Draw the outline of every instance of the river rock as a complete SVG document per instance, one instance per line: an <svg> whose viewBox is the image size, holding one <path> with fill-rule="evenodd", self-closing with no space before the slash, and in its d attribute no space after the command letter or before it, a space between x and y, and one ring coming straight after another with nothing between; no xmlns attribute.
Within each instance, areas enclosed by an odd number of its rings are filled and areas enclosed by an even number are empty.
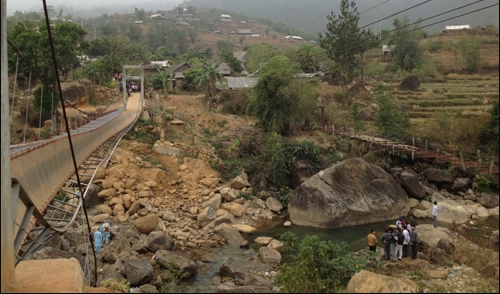
<svg viewBox="0 0 500 294"><path fill-rule="evenodd" d="M270 288L272 287L272 281L268 279L258 275L251 273L246 273L244 278L245 282L245 286L262 286Z"/></svg>
<svg viewBox="0 0 500 294"><path fill-rule="evenodd" d="M411 173L408 171L403 171L400 176L399 178L401 183L401 187L406 191L409 197L412 197L416 199L422 199L426 194L426 192L424 188L420 183L418 179L418 176L413 173Z"/></svg>
<svg viewBox="0 0 500 294"><path fill-rule="evenodd" d="M244 239L241 235L238 230L234 228L230 225L225 223L223 223L218 226L214 228L214 231L218 233L220 235L225 239L226 239L229 244L239 246Z"/></svg>
<svg viewBox="0 0 500 294"><path fill-rule="evenodd" d="M489 213L488 209L487 209L484 207L478 207L477 210L477 216L480 220L484 220L488 218L489 217Z"/></svg>
<svg viewBox="0 0 500 294"><path fill-rule="evenodd" d="M430 182L438 184L452 184L454 179L454 175L446 171L434 168L429 168L424 171L424 175L426 179Z"/></svg>
<svg viewBox="0 0 500 294"><path fill-rule="evenodd" d="M456 178L455 178L451 186L451 189L455 191L464 191L469 187L471 183L471 179L469 178L462 177L458 177Z"/></svg>
<svg viewBox="0 0 500 294"><path fill-rule="evenodd" d="M410 198L409 200L409 204L411 208L414 208L418 206L420 202L416 199L414 198Z"/></svg>
<svg viewBox="0 0 500 294"><path fill-rule="evenodd" d="M99 197L98 193L102 191L102 187L93 183L91 183L87 189L88 189L85 197L85 204L87 208L101 204L104 202L104 199ZM95 176L93 180L96 180Z"/></svg>
<svg viewBox="0 0 500 294"><path fill-rule="evenodd" d="M279 264L281 261L281 255L278 251L268 247L261 247L258 252L262 262L265 263Z"/></svg>
<svg viewBox="0 0 500 294"><path fill-rule="evenodd" d="M486 193L482 193L482 196L480 202L483 206L487 208L491 208L498 207L499 205L499 195L497 194Z"/></svg>
<svg viewBox="0 0 500 294"><path fill-rule="evenodd" d="M454 253L455 249L455 245L447 238L442 238L444 239L440 239L437 244L436 247L442 249L447 255L451 255Z"/></svg>
<svg viewBox="0 0 500 294"><path fill-rule="evenodd" d="M242 224L232 224L232 227L236 228L239 232L244 233L252 233L256 231L258 229L256 228L248 225Z"/></svg>
<svg viewBox="0 0 500 294"><path fill-rule="evenodd" d="M208 206L210 206L216 211L220 208L222 200L221 194L218 193L216 194L208 200L204 202L203 202L199 205L201 210L205 209Z"/></svg>
<svg viewBox="0 0 500 294"><path fill-rule="evenodd" d="M117 191L113 188L108 188L110 189L104 189L100 191L97 195L100 198L107 198L115 196L116 192Z"/></svg>
<svg viewBox="0 0 500 294"><path fill-rule="evenodd" d="M428 217L428 212L425 210L413 209L412 211L412 215L416 218L420 219L424 219Z"/></svg>
<svg viewBox="0 0 500 294"><path fill-rule="evenodd" d="M230 202L236 199L236 195L235 194L234 189L225 187L220 190L221 197L225 199L226 201Z"/></svg>
<svg viewBox="0 0 500 294"><path fill-rule="evenodd" d="M346 291L348 293L413 293L417 292L417 285L413 281L406 279L400 279L392 277L382 275L378 274L365 270L361 270L360 272L355 274L350 280L347 286Z"/></svg>
<svg viewBox="0 0 500 294"><path fill-rule="evenodd" d="M223 203L221 206L222 209L226 210L230 213L237 217L240 217L242 214L244 210L244 207L240 204L232 202L228 203Z"/></svg>
<svg viewBox="0 0 500 294"><path fill-rule="evenodd" d="M211 222L212 220L216 219L216 210L215 210L210 206L208 206L204 209L203 209L197 217L197 219L202 227L203 226L204 226Z"/></svg>
<svg viewBox="0 0 500 294"><path fill-rule="evenodd" d="M243 279L245 278L245 275L243 271L242 271L236 266L232 263L226 261L221 264L219 271L220 275L234 278Z"/></svg>
<svg viewBox="0 0 500 294"><path fill-rule="evenodd" d="M182 278L186 278L195 275L197 267L195 262L188 257L187 255L180 252L171 251L163 250L158 250L155 256L155 260L163 267L170 270L170 265L173 261L176 270L180 271Z"/></svg>
<svg viewBox="0 0 500 294"><path fill-rule="evenodd" d="M163 211L162 220L171 222L175 221L176 217L175 214L170 211Z"/></svg>
<svg viewBox="0 0 500 294"><path fill-rule="evenodd" d="M270 210L274 212L278 212L282 210L283 209L283 205L274 197L271 197L267 198L265 203L266 205L269 209Z"/></svg>
<svg viewBox="0 0 500 294"><path fill-rule="evenodd" d="M175 244L175 240L171 237L165 232L159 231L153 231L148 234L148 236L146 240L146 247L150 250L154 252L158 251L159 250L174 250Z"/></svg>
<svg viewBox="0 0 500 294"><path fill-rule="evenodd" d="M138 293L159 293L158 289L153 285L149 284L145 284L141 286L140 286L138 290Z"/></svg>
<svg viewBox="0 0 500 294"><path fill-rule="evenodd" d="M131 286L139 286L148 283L152 282L155 276L155 271L153 267L150 263L147 258L141 258L140 260L136 260L132 259L127 262L126 267L127 280L130 282Z"/></svg>
<svg viewBox="0 0 500 294"><path fill-rule="evenodd" d="M148 234L155 229L159 220L158 216L155 214L150 214L143 217L141 217L137 218L134 222L134 224L139 232L144 234Z"/></svg>
<svg viewBox="0 0 500 294"><path fill-rule="evenodd" d="M274 239L266 246L272 249L277 250L279 252L281 252L282 248L283 248L284 244L278 240Z"/></svg>
<svg viewBox="0 0 500 294"><path fill-rule="evenodd" d="M307 180L291 194L289 208L290 220L297 225L332 228L391 220L398 218L409 203L409 199L406 193L395 180L394 178L377 165L367 163L361 159L348 159L344 161L318 173Z"/></svg>

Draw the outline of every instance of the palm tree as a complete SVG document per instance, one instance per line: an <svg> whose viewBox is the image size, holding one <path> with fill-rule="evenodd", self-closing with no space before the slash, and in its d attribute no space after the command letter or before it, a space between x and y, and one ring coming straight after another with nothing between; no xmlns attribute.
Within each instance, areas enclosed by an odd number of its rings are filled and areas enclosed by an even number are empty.
<svg viewBox="0 0 500 294"><path fill-rule="evenodd" d="M168 96L168 91L167 91L169 79L169 75L168 71L164 70L161 70L158 66L156 67L159 73L161 81L162 81L163 90L164 94L164 98L167 98Z"/></svg>
<svg viewBox="0 0 500 294"><path fill-rule="evenodd" d="M205 93L205 97L207 100L207 107L210 107L211 98L216 94L216 82L221 80L221 77L217 70L217 64L209 64L204 61L203 71L201 75L195 79L195 83L204 88Z"/></svg>

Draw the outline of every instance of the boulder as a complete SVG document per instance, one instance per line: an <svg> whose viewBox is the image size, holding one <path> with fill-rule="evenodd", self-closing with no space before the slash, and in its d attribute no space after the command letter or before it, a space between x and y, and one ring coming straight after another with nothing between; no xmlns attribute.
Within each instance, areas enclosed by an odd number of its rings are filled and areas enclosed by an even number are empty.
<svg viewBox="0 0 500 294"><path fill-rule="evenodd" d="M180 252L169 251L165 250L158 250L155 255L155 260L163 267L167 269L171 269L171 264L173 263L176 270L181 272L181 277L186 278L195 275L197 267L195 262L188 257L187 255Z"/></svg>
<svg viewBox="0 0 500 294"><path fill-rule="evenodd" d="M244 278L245 282L245 286L262 286L271 288L272 286L272 281L268 279L258 275L251 273L246 273Z"/></svg>
<svg viewBox="0 0 500 294"><path fill-rule="evenodd" d="M222 188L220 191L221 197L225 199L226 201L230 202L236 199L236 196L233 189L229 188L225 187L227 188Z"/></svg>
<svg viewBox="0 0 500 294"><path fill-rule="evenodd" d="M201 210L205 209L208 206L210 206L216 211L220 208L222 199L221 194L218 193L216 194L208 200L204 202L203 202L199 205L200 209Z"/></svg>
<svg viewBox="0 0 500 294"><path fill-rule="evenodd" d="M131 203L130 208L128 210L129 215L132 215L139 211L140 207L140 202L138 201L134 201L136 202Z"/></svg>
<svg viewBox="0 0 500 294"><path fill-rule="evenodd" d="M159 293L158 289L153 285L149 284L145 284L141 286L140 286L137 292L140 293Z"/></svg>
<svg viewBox="0 0 500 294"><path fill-rule="evenodd" d="M148 234L148 236L146 240L146 247L150 250L154 252L158 251L159 250L174 250L175 248L175 240L166 233L161 231L153 231Z"/></svg>
<svg viewBox="0 0 500 294"><path fill-rule="evenodd" d="M412 214L415 218L420 219L424 219L428 217L428 212L423 210L415 209L413 211L412 209Z"/></svg>
<svg viewBox="0 0 500 294"><path fill-rule="evenodd" d="M260 245L262 245L266 246L274 239L271 237L258 237L253 241L256 243Z"/></svg>
<svg viewBox="0 0 500 294"><path fill-rule="evenodd" d="M197 218L201 226L204 226L211 222L212 220L216 219L216 210L213 209L212 206L208 206L200 212Z"/></svg>
<svg viewBox="0 0 500 294"><path fill-rule="evenodd" d="M238 230L234 228L230 225L225 223L223 223L214 228L215 232L216 232L224 238L231 245L235 245L239 246L244 239L241 235Z"/></svg>
<svg viewBox="0 0 500 294"><path fill-rule="evenodd" d="M426 270L425 272L425 276L432 279L447 279L448 275L448 274L447 270Z"/></svg>
<svg viewBox="0 0 500 294"><path fill-rule="evenodd" d="M471 179L470 178L462 177L458 177L454 179L452 185L451 184L451 189L455 191L463 191L467 190L471 183Z"/></svg>
<svg viewBox="0 0 500 294"><path fill-rule="evenodd" d="M482 196L480 202L483 206L487 208L491 208L498 207L499 205L499 195L497 194L486 193L482 193Z"/></svg>
<svg viewBox="0 0 500 294"><path fill-rule="evenodd" d="M411 75L407 77L397 86L397 88L398 90L403 91L417 91L420 87L420 83L419 78L415 75Z"/></svg>
<svg viewBox="0 0 500 294"><path fill-rule="evenodd" d="M493 231L491 235L489 240L491 245L492 245L494 250L498 252L499 250L499 230L495 230L497 231Z"/></svg>
<svg viewBox="0 0 500 294"><path fill-rule="evenodd" d="M244 207L240 204L232 202L228 202L230 203L223 203L221 206L222 209L226 210L230 213L237 217L240 217L242 214L244 210Z"/></svg>
<svg viewBox="0 0 500 294"><path fill-rule="evenodd" d="M418 206L420 202L416 199L414 198L410 198L409 204L411 208L414 208Z"/></svg>
<svg viewBox="0 0 500 294"><path fill-rule="evenodd" d="M282 210L283 209L283 205L274 197L271 197L267 198L265 203L266 205L269 209L270 210L274 212L278 212Z"/></svg>
<svg viewBox="0 0 500 294"><path fill-rule="evenodd" d="M442 266L446 264L450 258L445 252L445 251L439 248L433 247L431 248L430 249L430 261L435 264L440 265Z"/></svg>
<svg viewBox="0 0 500 294"><path fill-rule="evenodd" d="M87 193L85 197L85 204L87 208L101 204L104 202L104 199L98 196L98 193L102 191L102 188L98 185L97 185L92 182L88 188ZM95 177L94 180L96 179Z"/></svg>
<svg viewBox="0 0 500 294"><path fill-rule="evenodd" d="M155 271L153 267L150 263L147 258L142 258L138 260L131 259L127 262L125 268L126 268L127 280L130 282L131 286L138 286L149 283L153 281L155 276Z"/></svg>
<svg viewBox="0 0 500 294"><path fill-rule="evenodd" d="M116 190L113 188L107 188L109 189L104 189L100 191L97 195L100 198L107 198L112 197L116 195Z"/></svg>
<svg viewBox="0 0 500 294"><path fill-rule="evenodd" d="M245 274L236 266L233 263L225 261L224 263L223 261L220 267L219 272L221 276L225 276L233 278L243 279L245 278Z"/></svg>
<svg viewBox="0 0 500 294"><path fill-rule="evenodd" d="M424 224L420 225L417 225L415 229L417 230L419 240L420 240L419 246L422 247L418 250L428 255L428 250L432 247L436 247L438 243L441 239L448 239L451 237L447 233L447 229L442 227L438 227L434 228L432 224Z"/></svg>
<svg viewBox="0 0 500 294"><path fill-rule="evenodd" d="M420 183L418 179L418 176L414 174L407 171L403 171L400 175L399 179L400 179L401 186L407 193L409 197L412 197L416 199L421 199L425 197L426 193L426 192L424 188Z"/></svg>
<svg viewBox="0 0 500 294"><path fill-rule="evenodd" d="M422 200L416 208L420 210L429 210L427 209L432 208L433 204L430 202L426 200Z"/></svg>
<svg viewBox="0 0 500 294"><path fill-rule="evenodd" d="M489 213L488 209L485 209L487 208L481 206L477 208L477 216L480 220L484 220L488 218L489 217Z"/></svg>
<svg viewBox="0 0 500 294"><path fill-rule="evenodd" d="M467 222L469 215L468 209L464 206L459 204L455 201L449 200L439 201L439 199L437 203L438 209L438 222L441 221L450 223L454 221L458 224L462 224ZM427 210L428 218L432 219L432 208ZM438 193L432 194L434 195Z"/></svg>
<svg viewBox="0 0 500 294"><path fill-rule="evenodd" d="M348 284L346 290L347 293L413 293L417 292L417 285L413 281L406 279L400 279L383 275L378 274L365 270L361 270L360 272L353 275Z"/></svg>
<svg viewBox="0 0 500 294"><path fill-rule="evenodd" d="M218 226L221 224L225 223L231 225L235 222L235 220L234 215L231 214L224 210L225 213L216 218L213 223L214 226Z"/></svg>
<svg viewBox="0 0 500 294"><path fill-rule="evenodd" d="M103 223L105 219L106 220L109 219L110 214L104 213L105 214L100 214L93 217L92 220L95 223Z"/></svg>
<svg viewBox="0 0 500 294"><path fill-rule="evenodd" d="M258 229L256 228L248 225L242 224L232 224L232 227L236 228L239 232L244 233L252 233L256 231Z"/></svg>
<svg viewBox="0 0 500 294"><path fill-rule="evenodd" d="M162 220L171 222L175 221L176 217L175 214L170 211L163 211Z"/></svg>
<svg viewBox="0 0 500 294"><path fill-rule="evenodd" d="M281 252L282 247L283 249L284 244L278 240L274 239L266 246L272 249L277 250L279 252Z"/></svg>
<svg viewBox="0 0 500 294"><path fill-rule="evenodd" d="M281 261L281 255L278 251L268 247L261 247L258 252L262 262L265 263L279 264Z"/></svg>
<svg viewBox="0 0 500 294"><path fill-rule="evenodd" d="M102 205L97 205L96 208L97 211L102 214L106 214L111 215L113 212L112 208L110 207L106 204L100 204Z"/></svg>
<svg viewBox="0 0 500 294"><path fill-rule="evenodd" d="M438 184L452 184L454 179L454 175L446 171L434 168L429 168L424 171L424 175L426 179L430 182Z"/></svg>
<svg viewBox="0 0 500 294"><path fill-rule="evenodd" d="M99 287L103 287L103 282L109 279L113 279L117 281L117 282L121 282L125 280L125 278L113 267L103 267L100 272L98 276L97 285Z"/></svg>
<svg viewBox="0 0 500 294"><path fill-rule="evenodd" d="M440 239L437 244L436 247L443 250L447 255L451 255L454 253L455 249L455 245L448 239Z"/></svg>
<svg viewBox="0 0 500 294"><path fill-rule="evenodd" d="M181 149L174 147L173 148L173 144L169 142L162 142L158 140L155 143L153 146L152 150L160 154L165 154L169 156L179 155L181 153Z"/></svg>
<svg viewBox="0 0 500 294"><path fill-rule="evenodd" d="M231 181L230 186L231 188L238 189L246 188L251 186L249 182L248 181L248 177L246 173L242 173Z"/></svg>
<svg viewBox="0 0 500 294"><path fill-rule="evenodd" d="M409 205L409 197L392 176L376 165L368 163L360 159L348 159L316 174L307 180L298 188L292 192L288 209L292 223L296 225L333 228L385 221L398 218L404 208Z"/></svg>
<svg viewBox="0 0 500 294"><path fill-rule="evenodd" d="M148 234L155 229L159 220L158 216L155 214L150 214L143 217L140 217L135 220L134 223L135 226L139 232L144 234Z"/></svg>

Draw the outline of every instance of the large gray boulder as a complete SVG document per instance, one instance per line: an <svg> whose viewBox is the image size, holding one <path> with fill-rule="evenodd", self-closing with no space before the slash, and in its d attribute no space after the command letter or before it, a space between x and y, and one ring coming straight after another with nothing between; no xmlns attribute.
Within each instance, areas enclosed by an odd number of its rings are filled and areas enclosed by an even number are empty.
<svg viewBox="0 0 500 294"><path fill-rule="evenodd" d="M413 293L417 292L417 285L412 281L408 279L400 279L392 277L374 273L366 270L362 270L354 275L353 275L347 286L346 291L348 293Z"/></svg>
<svg viewBox="0 0 500 294"><path fill-rule="evenodd" d="M470 178L462 177L458 177L456 178L455 178L451 186L451 189L455 191L464 191L469 187L471 183L471 179Z"/></svg>
<svg viewBox="0 0 500 294"><path fill-rule="evenodd" d="M139 232L144 234L148 234L155 229L159 220L159 217L155 214L150 214L143 217L137 218L134 223L134 224Z"/></svg>
<svg viewBox="0 0 500 294"><path fill-rule="evenodd" d="M452 184L454 179L454 175L446 171L434 168L429 168L424 171L424 175L426 179L430 182L438 184Z"/></svg>
<svg viewBox="0 0 500 294"><path fill-rule="evenodd" d="M307 180L291 194L290 201L288 209L292 223L298 225L318 227L333 228L385 221L395 219L400 216L402 211L409 206L409 197L392 176L376 165L370 164L360 159L348 159L325 170L321 171Z"/></svg>
<svg viewBox="0 0 500 294"><path fill-rule="evenodd" d="M277 199L273 197L268 197L270 198L267 198L265 203L266 205L269 209L270 210L274 212L278 212L282 210L283 209L283 205Z"/></svg>
<svg viewBox="0 0 500 294"><path fill-rule="evenodd" d="M161 231L154 231L150 233L149 234L146 240L146 247L150 250L154 252L158 251L159 250L174 250L175 246L175 240L166 233Z"/></svg>
<svg viewBox="0 0 500 294"><path fill-rule="evenodd" d="M197 268L196 263L192 260L185 254L178 252L163 250L158 250L155 256L155 260L162 266L167 269L169 269L173 266L175 270L180 271L182 278L186 278L196 274L196 270Z"/></svg>
<svg viewBox="0 0 500 294"><path fill-rule="evenodd" d="M204 202L202 202L199 206L201 210L206 208L207 206L211 206L213 209L217 211L220 207L221 206L222 198L220 194L218 193L216 194L208 200Z"/></svg>
<svg viewBox="0 0 500 294"><path fill-rule="evenodd" d="M420 183L418 179L418 176L414 174L407 171L403 171L400 176L401 187L406 191L409 197L412 197L417 199L421 199L425 197L426 193L426 192L424 188Z"/></svg>
<svg viewBox="0 0 500 294"><path fill-rule="evenodd" d="M480 202L483 206L487 208L491 208L498 207L499 205L499 195L497 194L486 193L482 193L482 196Z"/></svg>
<svg viewBox="0 0 500 294"><path fill-rule="evenodd" d="M454 221L458 224L462 224L467 222L469 218L469 207L466 205L462 205L454 201L450 200L445 200L439 201L438 199L437 203L438 209L438 222L442 221L444 222L451 223ZM433 219L432 212L432 207L427 210L428 218Z"/></svg>
<svg viewBox="0 0 500 294"><path fill-rule="evenodd" d="M239 269L236 265L230 262L223 262L220 267L219 272L221 276L225 276L235 278L244 279L245 277L245 273Z"/></svg>
<svg viewBox="0 0 500 294"><path fill-rule="evenodd" d="M217 218L216 211L212 206L207 206L201 211L197 217L198 222L199 221L201 226L205 226L206 225L212 221Z"/></svg>
<svg viewBox="0 0 500 294"><path fill-rule="evenodd" d="M155 276L155 271L153 267L150 263L147 258L143 258L139 260L132 259L128 261L126 265L126 269L127 279L130 282L131 286L138 286L152 282Z"/></svg>
<svg viewBox="0 0 500 294"><path fill-rule="evenodd" d="M268 247L261 247L258 252L262 262L265 263L279 264L281 261L281 255L278 251Z"/></svg>
<svg viewBox="0 0 500 294"><path fill-rule="evenodd" d="M497 231L493 231L491 235L489 240L491 244L492 245L494 250L498 252L499 250L499 230L495 230Z"/></svg>
<svg viewBox="0 0 500 294"><path fill-rule="evenodd" d="M245 240L241 235L237 229L226 223L223 223L214 228L215 231L225 239L226 239L229 244L239 246L243 240Z"/></svg>

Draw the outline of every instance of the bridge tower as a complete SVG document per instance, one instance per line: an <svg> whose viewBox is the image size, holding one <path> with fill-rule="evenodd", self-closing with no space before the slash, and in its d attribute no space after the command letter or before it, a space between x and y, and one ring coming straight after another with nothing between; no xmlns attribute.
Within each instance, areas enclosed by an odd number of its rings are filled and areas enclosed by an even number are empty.
<svg viewBox="0 0 500 294"><path fill-rule="evenodd" d="M140 102L144 107L144 66L142 65L124 65L122 71L122 81L123 101L124 105L126 105L127 97L126 84L127 80L140 80L141 85L140 98ZM126 70L128 69L140 69L140 76L127 76Z"/></svg>
<svg viewBox="0 0 500 294"><path fill-rule="evenodd" d="M1 61L0 65L1 73L1 146L1 204L1 289L3 293L4 288L14 280L15 257L14 250L14 233L15 213L17 205L17 200L12 194L12 190L10 158L10 135L9 108L8 75L7 52L7 23L6 10L7 0L1 0L1 14L0 18L1 24L0 28L1 34Z"/></svg>

